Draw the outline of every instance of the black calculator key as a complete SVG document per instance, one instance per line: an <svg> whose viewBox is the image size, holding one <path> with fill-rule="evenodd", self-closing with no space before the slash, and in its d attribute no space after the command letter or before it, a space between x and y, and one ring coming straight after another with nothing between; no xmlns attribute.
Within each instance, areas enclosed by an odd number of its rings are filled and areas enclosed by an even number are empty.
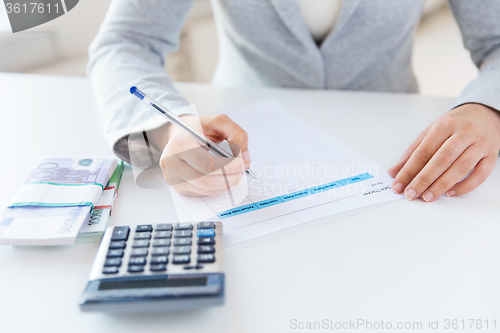
<svg viewBox="0 0 500 333"><path fill-rule="evenodd" d="M144 267L139 265L132 265L128 267L128 272L131 273L139 273L144 271Z"/></svg>
<svg viewBox="0 0 500 333"><path fill-rule="evenodd" d="M198 224L198 229L214 229L215 227L215 223L213 222L201 222L199 223Z"/></svg>
<svg viewBox="0 0 500 333"><path fill-rule="evenodd" d="M151 265L150 267L150 271L166 271L167 269L166 265L164 264L159 264L155 265Z"/></svg>
<svg viewBox="0 0 500 333"><path fill-rule="evenodd" d="M116 266L111 266L107 267L104 267L102 271L103 274L115 274L119 272L119 268Z"/></svg>
<svg viewBox="0 0 500 333"><path fill-rule="evenodd" d="M215 253L215 247L211 245L200 245L202 246L198 246L198 248L197 252L200 253Z"/></svg>
<svg viewBox="0 0 500 333"><path fill-rule="evenodd" d="M141 248L135 248L130 252L130 256L132 257L143 256L147 256L148 252L147 248L143 248L145 247Z"/></svg>
<svg viewBox="0 0 500 333"><path fill-rule="evenodd" d="M119 258L109 258L105 260L104 266L121 266L122 262L123 261Z"/></svg>
<svg viewBox="0 0 500 333"><path fill-rule="evenodd" d="M115 257L119 258L123 257L124 253L125 252L121 249L110 249L112 250L108 250L107 254L107 258L111 258Z"/></svg>
<svg viewBox="0 0 500 333"><path fill-rule="evenodd" d="M156 231L171 231L172 229L172 224L157 224L155 230Z"/></svg>
<svg viewBox="0 0 500 333"><path fill-rule="evenodd" d="M194 266L185 266L182 268L186 270L195 269L202 269L203 267L202 265L198 264Z"/></svg>
<svg viewBox="0 0 500 333"><path fill-rule="evenodd" d="M175 230L191 230L193 229L193 225L190 223L179 223L175 226Z"/></svg>
<svg viewBox="0 0 500 333"><path fill-rule="evenodd" d="M151 254L152 256L161 255L168 255L170 251L168 247L156 247L152 249Z"/></svg>
<svg viewBox="0 0 500 333"><path fill-rule="evenodd" d="M149 240L151 237L151 233L149 232L136 232L134 236L134 240L138 240L145 239Z"/></svg>
<svg viewBox="0 0 500 333"><path fill-rule="evenodd" d="M155 256L151 258L150 264L154 265L155 264L167 264L168 262L168 256L164 255L160 256Z"/></svg>
<svg viewBox="0 0 500 333"><path fill-rule="evenodd" d="M205 237L203 238L198 238L198 240L197 244L200 245L214 245L215 243L215 238L211 237Z"/></svg>
<svg viewBox="0 0 500 333"><path fill-rule="evenodd" d="M178 231L175 231L174 233L174 237L177 238L192 237L192 232L189 230L182 230Z"/></svg>
<svg viewBox="0 0 500 333"><path fill-rule="evenodd" d="M212 254L200 254L199 256L198 254L197 261L199 263L210 263L215 262L215 256Z"/></svg>
<svg viewBox="0 0 500 333"><path fill-rule="evenodd" d="M188 255L174 255L173 258L173 263L176 264L185 264L190 263L190 256Z"/></svg>
<svg viewBox="0 0 500 333"><path fill-rule="evenodd" d="M174 247L173 252L174 255L183 254L190 254L191 252L191 248L188 246L181 246L179 247Z"/></svg>
<svg viewBox="0 0 500 333"><path fill-rule="evenodd" d="M123 240L125 241L127 240L129 235L130 229L128 226L115 226L112 234L111 241L119 241Z"/></svg>
<svg viewBox="0 0 500 333"><path fill-rule="evenodd" d="M197 237L214 237L215 235L215 230L213 229L198 229L197 232Z"/></svg>
<svg viewBox="0 0 500 333"><path fill-rule="evenodd" d="M137 240L132 243L132 248L140 248L145 247L145 248L149 247L149 240L145 239L143 240Z"/></svg>
<svg viewBox="0 0 500 333"><path fill-rule="evenodd" d="M123 249L127 246L126 245L125 241L111 241L109 247L109 249Z"/></svg>
<svg viewBox="0 0 500 333"><path fill-rule="evenodd" d="M169 231L160 231L155 233L154 236L155 239L160 239L171 238L171 232Z"/></svg>
<svg viewBox="0 0 500 333"><path fill-rule="evenodd" d="M190 246L192 244L192 240L189 238L176 238L178 239L174 239L173 244L175 246Z"/></svg>
<svg viewBox="0 0 500 333"><path fill-rule="evenodd" d="M146 263L146 257L131 257L129 260L128 265L145 265Z"/></svg>
<svg viewBox="0 0 500 333"><path fill-rule="evenodd" d="M155 247L166 247L170 246L170 239L156 239L152 241L152 246Z"/></svg>
<svg viewBox="0 0 500 333"><path fill-rule="evenodd" d="M139 225L137 226L135 231L138 232L151 232L153 228L152 229L152 225Z"/></svg>

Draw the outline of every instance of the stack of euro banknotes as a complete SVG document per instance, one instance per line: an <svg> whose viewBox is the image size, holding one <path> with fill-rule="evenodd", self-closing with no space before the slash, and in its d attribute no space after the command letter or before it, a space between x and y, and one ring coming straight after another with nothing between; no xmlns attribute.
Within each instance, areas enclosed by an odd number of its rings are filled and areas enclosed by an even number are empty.
<svg viewBox="0 0 500 333"><path fill-rule="evenodd" d="M16 194L9 205L0 216L0 245L66 245L77 243L99 242L104 232L117 195L124 166L122 161L118 162L114 156L53 157L48 156L40 159L25 182Z"/></svg>

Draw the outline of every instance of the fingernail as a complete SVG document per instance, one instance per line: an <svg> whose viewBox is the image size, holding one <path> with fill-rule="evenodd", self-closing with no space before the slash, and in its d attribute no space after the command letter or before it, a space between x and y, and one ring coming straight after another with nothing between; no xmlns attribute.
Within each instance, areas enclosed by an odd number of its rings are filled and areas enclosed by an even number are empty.
<svg viewBox="0 0 500 333"><path fill-rule="evenodd" d="M399 194L403 192L404 188L402 184L403 183L396 183L392 188L395 193Z"/></svg>
<svg viewBox="0 0 500 333"><path fill-rule="evenodd" d="M452 190L450 190L446 192L446 195L449 197L451 197L455 195L456 193L456 191Z"/></svg>
<svg viewBox="0 0 500 333"><path fill-rule="evenodd" d="M241 168L242 173L243 172L247 170L247 164L243 164Z"/></svg>
<svg viewBox="0 0 500 333"><path fill-rule="evenodd" d="M250 163L245 163L244 166L244 171L251 169L250 168Z"/></svg>
<svg viewBox="0 0 500 333"><path fill-rule="evenodd" d="M424 192L423 198L426 202L430 202L433 198L433 196L432 192L426 192L425 194Z"/></svg>
<svg viewBox="0 0 500 333"><path fill-rule="evenodd" d="M250 154L249 156L249 151L245 151L245 153L244 151L242 155L244 159L244 160L250 163L251 163Z"/></svg>
<svg viewBox="0 0 500 333"><path fill-rule="evenodd" d="M409 200L414 200L416 198L416 194L415 190L411 189L410 189L405 192L406 199L407 198Z"/></svg>

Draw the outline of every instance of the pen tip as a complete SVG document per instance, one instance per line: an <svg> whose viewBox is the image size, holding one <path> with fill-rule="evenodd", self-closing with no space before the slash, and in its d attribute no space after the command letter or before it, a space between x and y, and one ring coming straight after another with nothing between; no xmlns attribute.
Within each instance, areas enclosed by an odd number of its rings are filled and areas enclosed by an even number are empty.
<svg viewBox="0 0 500 333"><path fill-rule="evenodd" d="M257 178L254 173L250 170L247 170L246 173L255 179L257 179Z"/></svg>

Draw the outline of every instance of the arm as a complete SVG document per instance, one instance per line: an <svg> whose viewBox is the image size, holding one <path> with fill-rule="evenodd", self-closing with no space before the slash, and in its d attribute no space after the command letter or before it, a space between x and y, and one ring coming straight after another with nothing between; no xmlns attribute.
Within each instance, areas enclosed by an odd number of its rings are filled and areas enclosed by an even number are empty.
<svg viewBox="0 0 500 333"><path fill-rule="evenodd" d="M397 193L404 193L410 201L422 196L425 201L432 202L444 193L451 196L464 194L474 189L487 179L496 164L500 146L500 23L497 16L500 11L500 2L488 0L479 1L473 0L450 0L450 4L462 32L465 47L471 52L471 57L480 70L480 75L462 93L453 104L452 110L439 118L417 138L394 167L388 170L390 175L394 177L393 190Z"/></svg>
<svg viewBox="0 0 500 333"><path fill-rule="evenodd" d="M165 55L177 48L180 31L193 0L115 0L111 4L105 19L89 50L89 61L87 72L92 85L103 120L107 139L111 144L116 155L130 163L132 149L137 156L149 156L146 143L148 143L142 133L162 127L166 128L167 121L136 101L128 92L130 86L137 85L164 105L173 110L188 106L187 102L174 88L172 82L164 70ZM162 151L152 146L151 149L156 161ZM179 114L191 113L188 107Z"/></svg>
<svg viewBox="0 0 500 333"><path fill-rule="evenodd" d="M192 196L217 195L240 181L245 171L251 165L247 145L248 137L245 131L227 117L222 115L207 115L194 118L194 113L187 103L174 88L172 82L164 70L164 55L176 49L181 28L193 0L114 0L111 5L101 28L89 50L90 60L88 66L88 72L105 126L106 136L117 156L139 168L139 172L160 161L166 181L179 193ZM233 150L236 159L222 159L213 157L200 147L196 141L174 127L161 117L130 95L129 88L137 85L162 104L179 115L183 115L209 137L216 141L227 140L239 147ZM222 176L221 167L226 175Z"/></svg>

